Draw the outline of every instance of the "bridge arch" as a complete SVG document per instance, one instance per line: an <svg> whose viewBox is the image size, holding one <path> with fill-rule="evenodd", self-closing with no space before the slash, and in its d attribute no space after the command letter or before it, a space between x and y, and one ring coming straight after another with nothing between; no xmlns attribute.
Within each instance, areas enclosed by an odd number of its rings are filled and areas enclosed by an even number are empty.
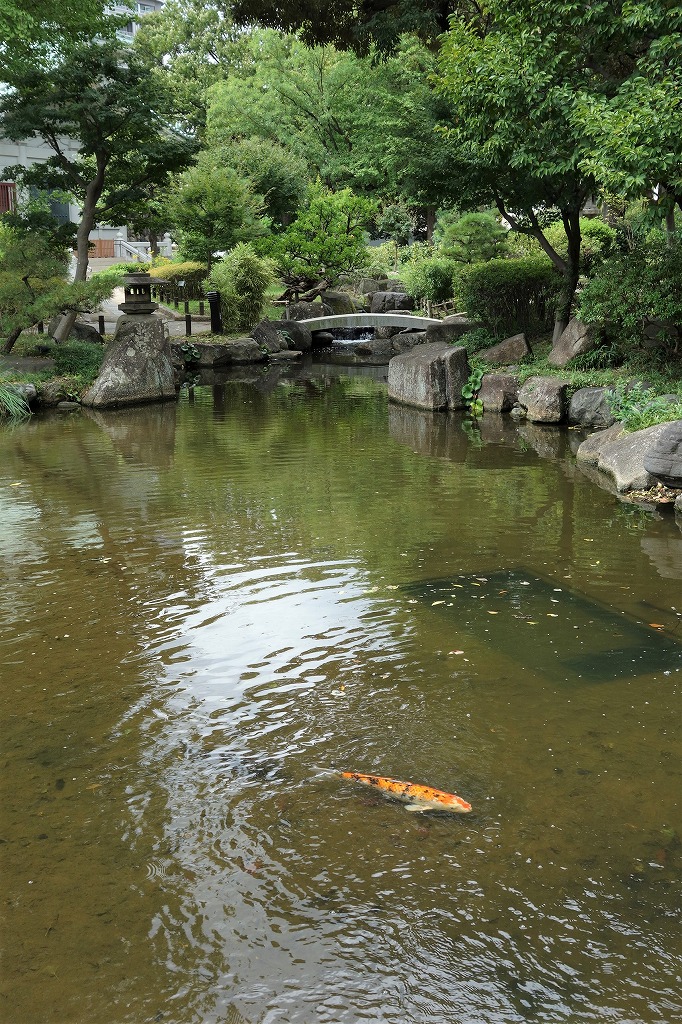
<svg viewBox="0 0 682 1024"><path fill-rule="evenodd" d="M299 321L313 331L340 328L356 328L388 326L392 327L413 328L424 330L429 326L441 324L442 321L428 317L416 316L406 313L353 313L318 317Z"/></svg>

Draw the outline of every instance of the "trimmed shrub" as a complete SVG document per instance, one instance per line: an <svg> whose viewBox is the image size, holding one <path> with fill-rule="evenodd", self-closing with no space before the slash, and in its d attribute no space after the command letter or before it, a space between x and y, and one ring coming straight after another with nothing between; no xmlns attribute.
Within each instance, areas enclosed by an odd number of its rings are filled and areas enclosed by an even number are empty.
<svg viewBox="0 0 682 1024"><path fill-rule="evenodd" d="M471 212L465 214L453 223L445 223L440 236L439 247L443 254L460 262L468 264L488 261L494 258L504 258L507 254L507 229L503 227L496 216L489 212Z"/></svg>
<svg viewBox="0 0 682 1024"><path fill-rule="evenodd" d="M456 296L469 317L483 324L498 338L524 332L533 335L550 329L554 321L556 297L562 283L561 277L545 256L529 256L519 259L497 259L461 268L458 274Z"/></svg>
<svg viewBox="0 0 682 1024"><path fill-rule="evenodd" d="M415 299L423 299L438 302L445 301L453 297L454 288L453 277L458 265L456 261L443 256L432 256L421 260L404 264L401 268L400 274L410 295Z"/></svg>
<svg viewBox="0 0 682 1024"><path fill-rule="evenodd" d="M226 333L249 330L258 323L262 316L266 289L275 277L270 261L259 256L249 243L240 243L219 262L214 265L209 278L210 285L220 292L223 327Z"/></svg>
<svg viewBox="0 0 682 1024"><path fill-rule="evenodd" d="M203 285L208 269L206 265L195 261L171 262L160 262L149 269L151 279L165 282L160 287L160 291L164 299L174 301L176 297L182 300L189 300L200 299L203 294ZM184 281L184 287L180 288L178 281Z"/></svg>
<svg viewBox="0 0 682 1024"><path fill-rule="evenodd" d="M76 376L87 381L94 381L98 375L104 356L104 347L97 343L76 340L52 345L49 356L54 359L56 375L66 375Z"/></svg>

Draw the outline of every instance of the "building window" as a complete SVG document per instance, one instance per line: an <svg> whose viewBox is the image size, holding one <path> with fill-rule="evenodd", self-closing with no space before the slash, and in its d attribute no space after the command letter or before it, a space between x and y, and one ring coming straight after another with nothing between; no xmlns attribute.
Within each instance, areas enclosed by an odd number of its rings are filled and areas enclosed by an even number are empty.
<svg viewBox="0 0 682 1024"><path fill-rule="evenodd" d="M0 214L10 212L16 208L16 185L12 182L0 182Z"/></svg>

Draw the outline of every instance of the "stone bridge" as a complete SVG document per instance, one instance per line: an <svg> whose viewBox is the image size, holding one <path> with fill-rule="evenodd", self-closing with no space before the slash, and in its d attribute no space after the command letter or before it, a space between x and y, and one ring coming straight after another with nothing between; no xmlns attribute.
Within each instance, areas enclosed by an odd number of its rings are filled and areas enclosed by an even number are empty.
<svg viewBox="0 0 682 1024"><path fill-rule="evenodd" d="M383 326L409 328L424 330L432 325L440 325L442 321L428 317L416 316L406 313L355 313L325 316L299 321L313 331L341 328L373 328Z"/></svg>

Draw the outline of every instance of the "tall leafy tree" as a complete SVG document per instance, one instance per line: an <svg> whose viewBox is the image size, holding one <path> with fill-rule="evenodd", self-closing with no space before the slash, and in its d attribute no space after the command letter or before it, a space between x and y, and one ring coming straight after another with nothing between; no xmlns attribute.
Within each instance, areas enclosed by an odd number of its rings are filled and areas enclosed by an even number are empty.
<svg viewBox="0 0 682 1024"><path fill-rule="evenodd" d="M3 0L0 4L0 60L2 68L0 75L3 82L11 82L15 74L20 74L28 66L45 57L65 40L91 37L97 30L103 35L111 35L119 22L105 15L105 0L29 0Z"/></svg>
<svg viewBox="0 0 682 1024"><path fill-rule="evenodd" d="M210 270L216 252L231 250L238 242L246 242L266 232L266 226L261 216L263 205L262 198L255 194L249 181L239 176L235 170L221 165L212 154L202 153L194 167L189 168L176 178L167 194L163 205L166 216L175 231L184 255L205 263Z"/></svg>
<svg viewBox="0 0 682 1024"><path fill-rule="evenodd" d="M620 31L623 42L620 75L611 75L611 87L599 92L583 88L577 94L572 121L589 138L589 150L582 165L611 191L629 196L640 196L647 191L656 191L657 202L667 216L670 229L675 227L674 208L682 209L682 12L682 5L672 0L645 0L620 5Z"/></svg>
<svg viewBox="0 0 682 1024"><path fill-rule="evenodd" d="M0 98L0 129L6 137L17 141L37 135L53 152L47 162L13 170L26 183L71 194L81 206L81 218L76 231L76 281L86 280L89 254L88 237L97 220L106 222L112 210L122 215L128 204L135 205L141 188L162 188L172 170L188 163L192 148L187 140L170 130L160 110L154 108L143 68L135 53L114 39L93 38L64 46L50 61L26 68L12 80L12 88ZM55 336L59 341L68 336L76 313L66 315ZM64 139L74 140L79 147L76 153L65 147Z"/></svg>
<svg viewBox="0 0 682 1024"><path fill-rule="evenodd" d="M150 87L173 113L174 120L183 130L199 138L203 136L207 113L210 87L233 74L242 74L256 58L249 49L250 33L235 26L231 14L231 3L219 0L167 0L162 11L143 17L134 40L134 48L147 69Z"/></svg>
<svg viewBox="0 0 682 1024"><path fill-rule="evenodd" d="M664 52L679 54L679 42L670 40L669 29L676 33L680 5L669 1L599 0L584 5L570 0L518 0L512 5L502 0L487 0L484 20L453 19L441 50L441 87L452 108L447 133L468 165L467 176L494 200L500 212L517 228L535 236L564 279L557 311L555 338L568 320L578 279L581 240L580 211L587 197L594 191L608 163L604 144L596 160L593 145L598 135L594 115L623 109L623 97L642 95L642 71L649 61ZM556 252L543 231L543 211L558 210L568 242L566 254ZM612 153L612 167L622 161ZM645 186L646 175L640 175L640 185ZM659 144L666 133L658 131Z"/></svg>

